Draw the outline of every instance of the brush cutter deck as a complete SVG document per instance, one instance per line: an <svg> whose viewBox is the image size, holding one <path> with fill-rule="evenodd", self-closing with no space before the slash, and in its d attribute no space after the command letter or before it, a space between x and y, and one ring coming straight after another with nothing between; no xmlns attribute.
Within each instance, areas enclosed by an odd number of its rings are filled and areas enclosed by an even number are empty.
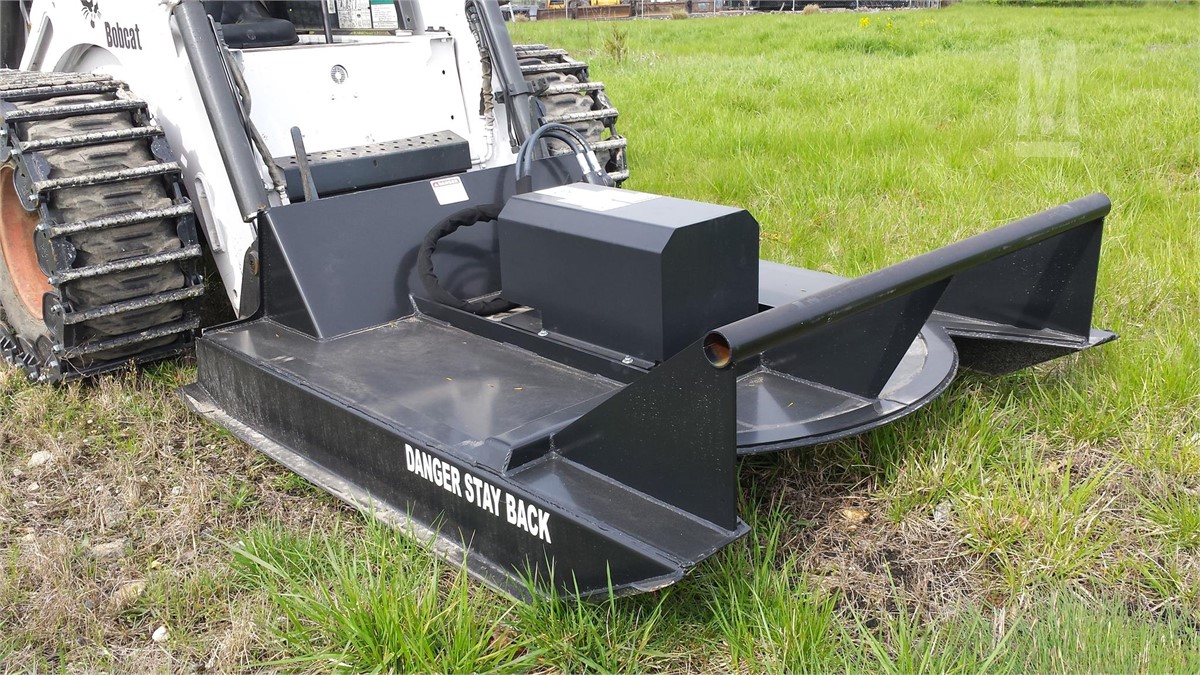
<svg viewBox="0 0 1200 675"><path fill-rule="evenodd" d="M519 597L545 585L573 595L642 591L668 585L748 529L736 514L736 456L823 442L883 425L922 406L947 387L959 364L1000 373L1113 339L1090 326L1101 226L1109 201L1094 195L854 280L756 260L758 227L744 211L590 186L568 186L573 169L562 158L535 163L533 193L513 197L511 168L461 174L461 192L450 201L430 183L411 183L270 209L260 221L264 311L258 319L209 331L198 343L199 379L184 391L193 408L330 492L414 531L493 585ZM482 317L432 300L415 262L429 228L469 206L505 205L497 222L466 227L438 243L437 273L449 293L469 299L496 293L522 304L517 310Z"/></svg>

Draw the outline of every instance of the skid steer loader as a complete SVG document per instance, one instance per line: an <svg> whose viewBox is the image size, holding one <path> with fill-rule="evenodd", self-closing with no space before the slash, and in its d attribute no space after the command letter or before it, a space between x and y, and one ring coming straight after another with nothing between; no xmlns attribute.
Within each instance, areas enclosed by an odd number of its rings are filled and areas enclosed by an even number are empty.
<svg viewBox="0 0 1200 675"><path fill-rule="evenodd" d="M758 260L759 224L744 210L616 188L628 175L616 111L585 65L548 46L512 46L495 0L260 2L180 0L38 0L0 4L0 249L0 347L6 360L36 381L57 382L195 350L199 380L182 391L189 406L319 486L425 540L490 584L515 595L549 587L580 596L641 591L667 585L748 530L735 509L737 456L813 445L868 430L915 411L945 389L960 366L1000 374L1114 339L1090 325L1107 197L1093 194L853 280ZM211 258L236 321L198 332L202 254Z"/></svg>

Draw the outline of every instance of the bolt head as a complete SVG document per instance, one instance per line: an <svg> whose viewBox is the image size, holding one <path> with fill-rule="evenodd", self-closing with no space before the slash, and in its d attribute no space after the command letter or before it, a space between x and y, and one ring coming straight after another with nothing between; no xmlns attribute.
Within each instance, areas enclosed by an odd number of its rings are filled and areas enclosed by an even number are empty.
<svg viewBox="0 0 1200 675"><path fill-rule="evenodd" d="M549 333L545 330L541 330L536 334L540 337L547 337Z"/></svg>
<svg viewBox="0 0 1200 675"><path fill-rule="evenodd" d="M625 356L622 360L622 364L628 365L632 364L634 360L633 357L629 356Z"/></svg>

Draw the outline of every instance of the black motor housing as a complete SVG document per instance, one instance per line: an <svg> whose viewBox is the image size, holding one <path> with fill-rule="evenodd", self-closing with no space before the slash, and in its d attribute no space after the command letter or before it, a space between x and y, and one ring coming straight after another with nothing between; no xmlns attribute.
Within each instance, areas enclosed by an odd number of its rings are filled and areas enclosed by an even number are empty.
<svg viewBox="0 0 1200 675"><path fill-rule="evenodd" d="M758 312L758 222L745 210L580 183L514 196L505 207L498 221L501 280L504 298L540 310L544 329L640 359L661 362L700 339L709 330Z"/></svg>

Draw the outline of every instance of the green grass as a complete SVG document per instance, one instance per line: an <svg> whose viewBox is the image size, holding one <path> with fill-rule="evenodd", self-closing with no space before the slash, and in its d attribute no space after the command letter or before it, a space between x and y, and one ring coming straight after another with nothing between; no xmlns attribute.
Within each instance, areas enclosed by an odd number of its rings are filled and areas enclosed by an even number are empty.
<svg viewBox="0 0 1200 675"><path fill-rule="evenodd" d="M551 597L515 607L473 587L462 570L447 566L378 524L347 541L338 530L296 534L269 524L256 529L233 549L241 587L268 590L273 605L270 629L280 653L259 665L361 671L434 672L498 671L617 672L656 670L745 671L779 673L851 671L902 673L929 672L1023 672L1068 673L1097 668L1106 672L1194 672L1200 665L1200 642L1193 619L1168 611L1152 616L1111 599L1089 599L1059 591L997 607L985 603L936 618L923 615L923 608L903 605L885 622L837 612L837 598L808 589L793 555L774 565L783 529L765 524L748 542L714 561L709 571L655 595L582 603Z"/></svg>
<svg viewBox="0 0 1200 675"><path fill-rule="evenodd" d="M535 654L521 649L503 623L507 612L490 603L477 601L478 592L465 573L424 555L420 549L381 524L371 524L362 536L347 540L339 529L299 535L276 523L251 530L232 550L241 585L253 589L266 588L280 615L270 625L287 655L269 663L275 666L310 666L321 670L334 666L358 671L403 672L436 672L517 671L526 668Z"/></svg>
<svg viewBox="0 0 1200 675"><path fill-rule="evenodd" d="M847 275L861 274L1099 189L1111 197L1093 324L1120 332L1122 340L1082 355L1000 378L964 375L926 410L865 436L797 453L743 462L740 510L753 532L663 592L580 604L553 597L523 606L492 593L384 527L369 524L222 433L185 415L171 389L193 376L187 366L169 365L87 386L44 391L0 375L0 662L5 668L135 665L137 670L266 664L297 670L493 671L1036 672L1194 672L1200 669L1200 417L1200 341L1195 337L1200 301L1200 97L1197 93L1200 10L1192 6L1039 8L970 3L941 10L863 16L849 13L619 23L546 22L515 24L516 42L541 42L568 49L607 84L630 142L633 189L747 207L762 223L764 258ZM1021 132L1021 57L1037 52L1048 66L1064 47L1074 50L1078 132L1052 123L1042 135ZM129 555L117 563L89 563L85 542L129 536ZM145 579L147 591L130 606L113 609L104 600L130 579ZM1031 157L1019 144L1029 140L1071 143L1075 156ZM23 470L29 454L46 447L71 459L54 470ZM103 525L107 494L130 505L122 525ZM37 502L27 490L35 477L45 495L61 482L62 501ZM1062 120L1062 101L1038 100L1034 110ZM148 642L158 624L173 630L164 646ZM859 525L838 515L847 507L871 514Z"/></svg>
<svg viewBox="0 0 1200 675"><path fill-rule="evenodd" d="M1194 624L1174 617L1152 622L1111 602L1083 602L1077 598L1052 596L1039 601L1011 619L1002 612L971 609L959 617L936 624L921 623L906 615L899 616L882 636L857 626L866 652L845 664L852 670L895 673L936 672L940 673L995 672L1066 673L1089 671L1121 673L1150 672L1193 672L1200 664Z"/></svg>

